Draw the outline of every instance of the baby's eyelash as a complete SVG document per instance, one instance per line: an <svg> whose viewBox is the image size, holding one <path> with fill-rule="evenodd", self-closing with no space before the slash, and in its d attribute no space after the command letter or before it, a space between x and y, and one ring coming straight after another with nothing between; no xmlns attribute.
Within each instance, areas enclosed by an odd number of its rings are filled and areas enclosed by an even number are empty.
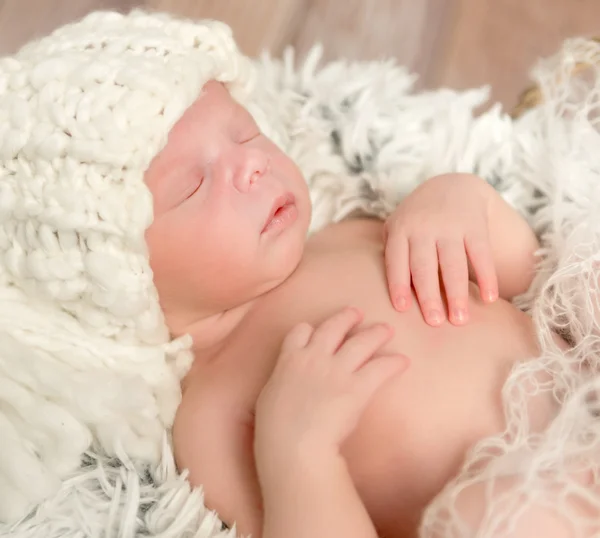
<svg viewBox="0 0 600 538"><path fill-rule="evenodd" d="M261 132L257 130L255 130L250 134L248 134L244 136L240 136L239 139L239 143L242 144L249 142L259 137L261 133Z"/></svg>
<svg viewBox="0 0 600 538"><path fill-rule="evenodd" d="M190 198L199 190L202 185L204 181L204 177L199 177L196 182L190 184L188 188L186 188L186 192L184 196L184 200L186 200Z"/></svg>
<svg viewBox="0 0 600 538"><path fill-rule="evenodd" d="M248 142L258 137L261 133L260 129L254 119L248 111L240 107L232 117L230 127L234 140L241 144Z"/></svg>

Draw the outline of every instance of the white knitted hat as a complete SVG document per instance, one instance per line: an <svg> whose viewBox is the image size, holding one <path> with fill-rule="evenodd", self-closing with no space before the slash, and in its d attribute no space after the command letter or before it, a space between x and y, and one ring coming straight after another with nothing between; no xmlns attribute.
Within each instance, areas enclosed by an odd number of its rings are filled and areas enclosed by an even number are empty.
<svg viewBox="0 0 600 538"><path fill-rule="evenodd" d="M227 26L213 21L193 22L137 11L127 15L104 12L94 14L22 49L16 56L0 60L0 522L14 519L55 490L60 479L79 466L82 454L93 442L110 454L121 449L139 461L156 462L166 428L170 427L179 398L179 379L191 359L184 340L171 343L152 280L143 234L152 220L152 198L142 179L148 164L166 143L168 132L210 79L223 81L238 100L249 94L253 76L253 64L239 53Z"/></svg>

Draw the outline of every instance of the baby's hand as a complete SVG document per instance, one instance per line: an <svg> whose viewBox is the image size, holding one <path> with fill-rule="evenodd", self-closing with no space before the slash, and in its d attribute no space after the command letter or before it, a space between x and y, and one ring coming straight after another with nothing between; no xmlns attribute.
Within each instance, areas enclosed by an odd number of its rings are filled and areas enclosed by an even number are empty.
<svg viewBox="0 0 600 538"><path fill-rule="evenodd" d="M487 202L483 190L479 188L481 179L466 173L434 177L421 185L402 202L386 222L386 246L385 253L388 284L393 305L400 311L407 311L411 302L411 281L426 322L434 326L440 325L446 317L440 286L440 273L448 305L448 318L454 324L464 324L468 319L468 299L469 261L480 289L482 300L492 303L498 296L498 282L489 238Z"/></svg>
<svg viewBox="0 0 600 538"><path fill-rule="evenodd" d="M382 324L356 329L363 316L355 309L347 308L331 317L317 328L305 323L296 326L285 338L277 365L257 401L255 431L255 450L258 472L261 480L277 480L279 475L297 462L299 457L339 456L339 447L355 428L363 411L378 388L395 375L407 368L408 360L401 355L374 356L392 336L392 329Z"/></svg>

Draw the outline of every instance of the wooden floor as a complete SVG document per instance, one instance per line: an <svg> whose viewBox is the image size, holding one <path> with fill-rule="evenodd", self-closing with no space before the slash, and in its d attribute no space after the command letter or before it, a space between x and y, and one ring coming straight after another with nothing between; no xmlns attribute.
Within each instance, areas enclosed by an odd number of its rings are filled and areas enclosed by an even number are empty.
<svg viewBox="0 0 600 538"><path fill-rule="evenodd" d="M324 43L328 59L339 57L373 59L392 56L418 73L423 87L448 86L462 88L489 83L493 86L493 97L510 107L528 82L527 73L538 57L554 52L566 37L584 35L600 35L600 0L0 0L0 53L10 53L28 40L46 33L61 24L80 17L94 9L114 9L125 11L137 6L168 11L194 18L210 17L224 20L232 26L242 49L251 56L265 49L278 53L287 45L294 45L301 53L317 41Z"/></svg>

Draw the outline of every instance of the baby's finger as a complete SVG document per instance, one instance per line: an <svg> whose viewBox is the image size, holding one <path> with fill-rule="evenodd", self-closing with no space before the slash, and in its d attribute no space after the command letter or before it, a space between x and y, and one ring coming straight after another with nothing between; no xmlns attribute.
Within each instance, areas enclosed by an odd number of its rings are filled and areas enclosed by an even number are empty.
<svg viewBox="0 0 600 538"><path fill-rule="evenodd" d="M444 239L437 242L437 249L440 267L448 304L449 320L454 324L460 325L465 323L468 318L468 285L469 281L468 266L464 242L462 239Z"/></svg>
<svg viewBox="0 0 600 538"><path fill-rule="evenodd" d="M392 232L387 235L385 247L385 258L387 281L391 300L394 307L399 311L405 311L410 307L411 297L409 256L409 246L407 237L397 232Z"/></svg>
<svg viewBox="0 0 600 538"><path fill-rule="evenodd" d="M354 308L345 308L329 318L316 328L310 340L310 345L316 346L325 353L334 353L341 345L345 340L348 334L362 319L362 313L358 310Z"/></svg>
<svg viewBox="0 0 600 538"><path fill-rule="evenodd" d="M409 241L410 255L410 268L412 280L421 310L426 322L433 326L438 326L443 322L444 316L441 298L438 271L438 260L435 242L431 241L417 241Z"/></svg>
<svg viewBox="0 0 600 538"><path fill-rule="evenodd" d="M390 355L375 358L366 364L357 372L358 392L360 396L360 404L365 407L379 388L393 377L406 371L410 364L409 359L403 355Z"/></svg>
<svg viewBox="0 0 600 538"><path fill-rule="evenodd" d="M495 301L498 297L498 284L494 260L492 250L488 238L480 235L474 235L465 237L465 247L479 287L482 300L489 302Z"/></svg>
<svg viewBox="0 0 600 538"><path fill-rule="evenodd" d="M349 372L353 372L361 368L364 364L370 360L373 356L385 343L389 341L393 334L393 329L389 326L385 324L377 324L361 330L347 339L342 345L338 352L339 362L342 367Z"/></svg>
<svg viewBox="0 0 600 538"><path fill-rule="evenodd" d="M286 352L306 347L315 329L308 323L299 323L290 330L284 339L281 348L282 352Z"/></svg>

